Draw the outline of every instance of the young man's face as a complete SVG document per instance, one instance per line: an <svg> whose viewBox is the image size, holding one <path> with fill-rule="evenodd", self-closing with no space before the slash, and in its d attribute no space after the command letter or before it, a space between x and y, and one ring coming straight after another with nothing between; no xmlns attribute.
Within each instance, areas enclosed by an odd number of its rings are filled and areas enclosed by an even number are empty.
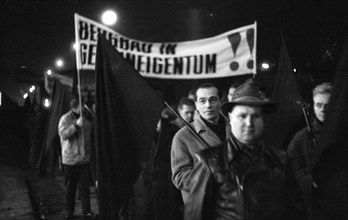
<svg viewBox="0 0 348 220"><path fill-rule="evenodd" d="M197 90L196 95L197 95L196 102L196 107L199 112L200 115L206 120L214 124L218 122L219 118L221 103L218 93L218 89L214 87L210 87L208 88L201 88Z"/></svg>
<svg viewBox="0 0 348 220"><path fill-rule="evenodd" d="M80 108L78 105L77 107L73 107L72 110L74 113L79 114L80 114Z"/></svg>
<svg viewBox="0 0 348 220"><path fill-rule="evenodd" d="M320 122L324 122L326 116L327 110L328 105L330 100L331 95L329 94L317 94L313 97L314 107L314 112L316 117Z"/></svg>
<svg viewBox="0 0 348 220"><path fill-rule="evenodd" d="M261 107L241 105L236 105L229 114L231 130L236 139L242 143L250 145L255 144L261 138L264 128L264 124L263 111Z"/></svg>
<svg viewBox="0 0 348 220"><path fill-rule="evenodd" d="M193 106L187 105L183 104L185 105L182 105L181 109L178 109L179 114L187 123L191 123L193 120L195 111L195 107Z"/></svg>

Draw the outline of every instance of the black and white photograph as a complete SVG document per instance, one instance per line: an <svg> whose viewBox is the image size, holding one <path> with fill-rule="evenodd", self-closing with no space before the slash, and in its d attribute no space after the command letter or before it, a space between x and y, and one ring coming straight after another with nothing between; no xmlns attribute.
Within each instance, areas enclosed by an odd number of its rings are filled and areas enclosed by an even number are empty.
<svg viewBox="0 0 348 220"><path fill-rule="evenodd" d="M0 220L61 220L65 219L130 220L348 220L348 56L348 2L344 0L319 1L301 0L258 1L253 0L51 0L3 0L0 9Z"/></svg>

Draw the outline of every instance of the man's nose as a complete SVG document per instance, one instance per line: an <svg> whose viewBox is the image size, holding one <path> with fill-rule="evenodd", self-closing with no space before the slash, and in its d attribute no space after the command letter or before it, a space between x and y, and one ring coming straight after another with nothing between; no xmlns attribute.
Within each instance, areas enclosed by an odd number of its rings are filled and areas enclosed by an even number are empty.
<svg viewBox="0 0 348 220"><path fill-rule="evenodd" d="M253 125L253 121L251 117L246 117L245 120L245 124L248 126L252 126Z"/></svg>
<svg viewBox="0 0 348 220"><path fill-rule="evenodd" d="M325 112L326 110L327 112L328 106L329 105L323 105L320 109L320 110Z"/></svg>
<svg viewBox="0 0 348 220"><path fill-rule="evenodd" d="M208 107L212 106L211 101L207 100L205 103L205 106Z"/></svg>

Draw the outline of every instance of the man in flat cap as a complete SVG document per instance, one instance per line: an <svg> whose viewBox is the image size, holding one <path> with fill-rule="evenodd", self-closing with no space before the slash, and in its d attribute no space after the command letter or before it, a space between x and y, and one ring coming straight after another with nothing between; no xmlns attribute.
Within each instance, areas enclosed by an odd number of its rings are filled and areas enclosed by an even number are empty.
<svg viewBox="0 0 348 220"><path fill-rule="evenodd" d="M305 219L305 215L299 189L293 176L287 170L287 156L285 152L279 149L265 145L262 141L262 136L264 128L264 115L273 111L275 105L263 95L259 87L253 80L249 79L243 84L236 88L231 101L224 104L221 108L222 113L230 118L231 133L227 141L219 146L202 150L195 155L198 159L190 175L189 195L185 207L184 219L198 219L221 220L225 219L270 220Z"/></svg>

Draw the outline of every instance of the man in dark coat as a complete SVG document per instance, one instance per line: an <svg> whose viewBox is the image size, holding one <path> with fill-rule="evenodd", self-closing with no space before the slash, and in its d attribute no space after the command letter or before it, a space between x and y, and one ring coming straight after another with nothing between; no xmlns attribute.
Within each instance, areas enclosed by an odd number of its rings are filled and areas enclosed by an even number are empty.
<svg viewBox="0 0 348 220"><path fill-rule="evenodd" d="M326 117L327 109L330 99L332 91L332 87L331 83L323 83L316 86L313 90L313 108L315 117L310 126L310 131L308 127L304 128L297 132L291 141L287 150L290 159L291 167L294 172L297 181L299 185L306 204L308 218L313 220L312 203L313 189L317 188L316 184L313 180L313 169L319 158L319 156L324 149L321 149L320 140L321 133L324 121Z"/></svg>
<svg viewBox="0 0 348 220"><path fill-rule="evenodd" d="M225 142L219 146L205 149L195 154L197 161L190 174L191 181L187 187L188 198L185 204L185 219L197 220L201 219L214 220L220 219L275 220L306 219L300 194L294 178L287 169L287 157L285 152L279 149L268 146L261 141L264 128L264 114L272 111L273 103L266 99L255 82L251 78L235 90L232 101L224 104L221 109L224 114L229 116L231 128L231 134Z"/></svg>

